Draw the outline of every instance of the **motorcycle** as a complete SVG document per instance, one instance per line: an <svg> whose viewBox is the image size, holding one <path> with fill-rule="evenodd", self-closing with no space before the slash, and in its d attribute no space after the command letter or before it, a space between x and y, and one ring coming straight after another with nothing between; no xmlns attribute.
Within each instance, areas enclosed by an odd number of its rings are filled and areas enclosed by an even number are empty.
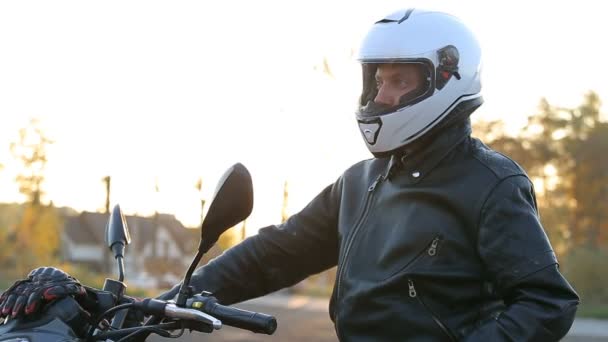
<svg viewBox="0 0 608 342"><path fill-rule="evenodd" d="M42 311L34 315L6 320L0 324L0 342L27 342L50 341L72 342L89 341L112 341L116 342L143 341L152 333L168 338L179 338L186 329L207 333L220 329L224 324L258 333L273 335L278 325L273 316L219 304L216 298L209 292L194 293L193 288L189 285L192 274L203 256L217 241L222 233L248 217L253 209L253 192L250 174L242 164L238 163L227 170L218 182L210 207L201 227L201 236L197 253L187 271L175 300L161 300L152 298L138 299L125 294L126 285L124 281L124 250L131 240L125 218L119 205L115 206L106 225L105 241L118 263L119 280L106 279L102 290L86 286L87 298L77 300L71 296L47 304Z"/></svg>

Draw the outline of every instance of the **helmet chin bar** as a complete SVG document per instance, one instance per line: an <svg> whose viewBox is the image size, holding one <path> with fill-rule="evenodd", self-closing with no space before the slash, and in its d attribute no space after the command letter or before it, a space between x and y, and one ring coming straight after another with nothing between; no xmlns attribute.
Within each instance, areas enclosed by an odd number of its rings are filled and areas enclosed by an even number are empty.
<svg viewBox="0 0 608 342"><path fill-rule="evenodd" d="M361 131L362 135L366 142L370 145L374 145L376 142L379 134L382 127L382 123L381 119L377 118L372 120L367 121L359 120L359 127Z"/></svg>
<svg viewBox="0 0 608 342"><path fill-rule="evenodd" d="M449 112L445 115L443 120L438 124L434 126L429 130L419 135L416 139L400 144L389 150L383 151L374 151L372 147L377 143L377 139L382 127L383 123L380 117L372 120L357 120L363 137L368 146L373 156L377 158L381 158L388 157L396 153L404 153L406 149L409 151L416 150L423 147L431 141L444 130L452 126L465 122L475 110L477 110L484 102L483 97L480 96L466 100L459 103ZM369 129L373 134L373 143L368 139L369 133L364 131Z"/></svg>

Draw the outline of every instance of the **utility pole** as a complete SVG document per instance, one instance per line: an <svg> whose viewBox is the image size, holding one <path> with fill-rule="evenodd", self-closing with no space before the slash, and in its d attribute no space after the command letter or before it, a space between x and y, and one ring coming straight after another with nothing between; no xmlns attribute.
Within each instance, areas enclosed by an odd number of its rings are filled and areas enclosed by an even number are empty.
<svg viewBox="0 0 608 342"><path fill-rule="evenodd" d="M106 197L105 200L105 213L109 214L110 212L110 194L111 180L111 176L106 176L102 178L102 180L105 184Z"/></svg>
<svg viewBox="0 0 608 342"><path fill-rule="evenodd" d="M159 219L158 221L159 215L158 211L159 193L159 186L158 177L155 177L155 197L154 220L154 227L152 243L153 243L152 250L152 258L156 258L157 254L157 249L158 231Z"/></svg>
<svg viewBox="0 0 608 342"><path fill-rule="evenodd" d="M282 223L286 222L289 217L288 210L288 183L287 179L284 183L283 196L283 200L281 216L281 223Z"/></svg>
<svg viewBox="0 0 608 342"><path fill-rule="evenodd" d="M105 190L106 194L105 199L105 213L109 218L110 212L110 200L111 180L111 176L108 175L102 178L102 182L105 183ZM110 254L106 248L102 249L107 252L104 255L104 266L105 272L109 274L112 268L112 258Z"/></svg>
<svg viewBox="0 0 608 342"><path fill-rule="evenodd" d="M202 191L203 183L202 177L199 177L195 185L195 187L198 191L200 196L201 209L200 216L201 225L204 219L204 211L206 202L203 197L202 195Z"/></svg>

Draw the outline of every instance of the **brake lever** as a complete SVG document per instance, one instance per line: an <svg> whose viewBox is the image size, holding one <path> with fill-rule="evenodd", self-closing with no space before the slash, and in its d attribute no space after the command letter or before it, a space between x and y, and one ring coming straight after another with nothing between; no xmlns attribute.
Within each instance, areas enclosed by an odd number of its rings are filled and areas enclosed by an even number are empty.
<svg viewBox="0 0 608 342"><path fill-rule="evenodd" d="M168 303L165 308L165 316L172 318L178 318L187 320L191 320L200 321L206 323L211 324L215 330L219 330L222 326L222 322L216 318L210 315L195 309L188 309L179 307L172 303Z"/></svg>

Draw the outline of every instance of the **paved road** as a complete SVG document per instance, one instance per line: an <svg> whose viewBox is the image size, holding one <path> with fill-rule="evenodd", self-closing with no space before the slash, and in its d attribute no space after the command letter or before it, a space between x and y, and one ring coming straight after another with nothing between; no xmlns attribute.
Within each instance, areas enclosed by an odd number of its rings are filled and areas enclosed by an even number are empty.
<svg viewBox="0 0 608 342"><path fill-rule="evenodd" d="M277 331L271 336L259 334L255 334L248 331L225 326L211 334L203 334L195 332L190 334L186 332L179 340L170 340L159 338L149 338L148 340L156 342L178 341L185 342L203 341L208 342L286 342L338 342L333 325L326 311L313 310L309 310L302 308L295 308L253 304L243 304L237 306L244 309L266 313L277 317L278 325Z"/></svg>
<svg viewBox="0 0 608 342"><path fill-rule="evenodd" d="M208 335L195 332L191 334L187 333L177 341L186 342L202 341L211 342L277 342L281 341L296 342L338 342L333 325L327 313L327 301L302 297L289 297L281 295L273 295L247 302L236 306L249 310L262 312L276 316L278 323L278 328L274 335L270 336L250 333L250 332L225 326L220 330ZM570 342L608 342L608 322L599 320L579 320L574 324L569 334L563 341ZM148 339L154 342L169 341L158 337Z"/></svg>

